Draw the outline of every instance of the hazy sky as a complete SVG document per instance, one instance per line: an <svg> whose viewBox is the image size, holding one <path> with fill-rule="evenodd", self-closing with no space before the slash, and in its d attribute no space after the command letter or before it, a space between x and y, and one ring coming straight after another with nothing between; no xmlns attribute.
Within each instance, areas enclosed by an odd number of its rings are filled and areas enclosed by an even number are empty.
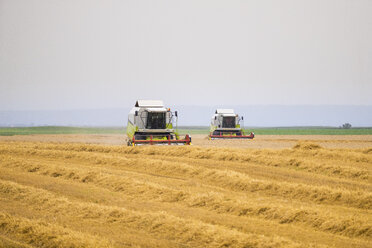
<svg viewBox="0 0 372 248"><path fill-rule="evenodd" d="M141 0L125 1L63 0L0 0L0 110L82 109L87 108L116 108L132 106L137 98L163 99L167 104L209 105L304 104L333 104L372 105L372 0L269 0L243 1L225 0L165 1Z"/></svg>

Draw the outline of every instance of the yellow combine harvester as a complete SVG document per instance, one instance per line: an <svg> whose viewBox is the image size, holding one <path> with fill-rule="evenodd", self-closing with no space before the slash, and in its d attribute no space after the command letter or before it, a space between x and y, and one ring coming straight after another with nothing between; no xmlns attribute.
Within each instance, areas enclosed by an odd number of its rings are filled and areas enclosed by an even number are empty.
<svg viewBox="0 0 372 248"><path fill-rule="evenodd" d="M239 115L235 113L233 109L217 109L212 117L209 138L212 139L254 139L254 133L252 132L248 135L246 135L240 125L240 121L244 121L244 117L239 117Z"/></svg>
<svg viewBox="0 0 372 248"><path fill-rule="evenodd" d="M159 100L138 100L135 105L129 113L128 117L127 132L128 140L127 144L131 146L148 144L151 145L191 145L191 136L187 134L184 138L180 139L177 129L178 116L177 111L171 112L170 108L165 108L163 102ZM176 129L173 128L174 120Z"/></svg>

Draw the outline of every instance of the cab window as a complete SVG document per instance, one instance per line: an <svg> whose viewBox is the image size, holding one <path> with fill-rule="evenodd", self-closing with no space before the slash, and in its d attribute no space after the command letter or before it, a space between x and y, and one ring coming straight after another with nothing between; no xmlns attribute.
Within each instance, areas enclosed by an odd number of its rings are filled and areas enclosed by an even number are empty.
<svg viewBox="0 0 372 248"><path fill-rule="evenodd" d="M148 129L165 129L166 127L166 113L164 112L148 112L146 127Z"/></svg>

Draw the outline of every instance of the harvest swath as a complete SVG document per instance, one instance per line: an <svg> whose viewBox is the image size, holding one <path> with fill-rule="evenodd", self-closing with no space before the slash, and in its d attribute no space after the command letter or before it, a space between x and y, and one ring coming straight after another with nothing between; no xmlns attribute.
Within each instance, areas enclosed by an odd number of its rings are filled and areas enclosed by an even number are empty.
<svg viewBox="0 0 372 248"><path fill-rule="evenodd" d="M372 148L354 149L325 149L313 143L301 143L290 149L258 149L183 147L132 147L63 143L10 142L0 142L0 246L9 247L226 247L372 247L372 195L371 190Z"/></svg>

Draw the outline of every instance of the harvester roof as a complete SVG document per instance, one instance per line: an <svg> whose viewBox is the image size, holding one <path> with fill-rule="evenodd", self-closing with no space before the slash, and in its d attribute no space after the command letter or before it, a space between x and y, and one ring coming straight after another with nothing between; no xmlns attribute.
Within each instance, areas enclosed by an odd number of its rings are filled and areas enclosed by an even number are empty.
<svg viewBox="0 0 372 248"><path fill-rule="evenodd" d="M235 114L233 109L217 109L216 112L216 114Z"/></svg>
<svg viewBox="0 0 372 248"><path fill-rule="evenodd" d="M165 112L168 110L165 108L147 108L145 109L149 112Z"/></svg>
<svg viewBox="0 0 372 248"><path fill-rule="evenodd" d="M159 100L137 100L135 106L135 107L152 108L164 108L164 106L163 101Z"/></svg>

